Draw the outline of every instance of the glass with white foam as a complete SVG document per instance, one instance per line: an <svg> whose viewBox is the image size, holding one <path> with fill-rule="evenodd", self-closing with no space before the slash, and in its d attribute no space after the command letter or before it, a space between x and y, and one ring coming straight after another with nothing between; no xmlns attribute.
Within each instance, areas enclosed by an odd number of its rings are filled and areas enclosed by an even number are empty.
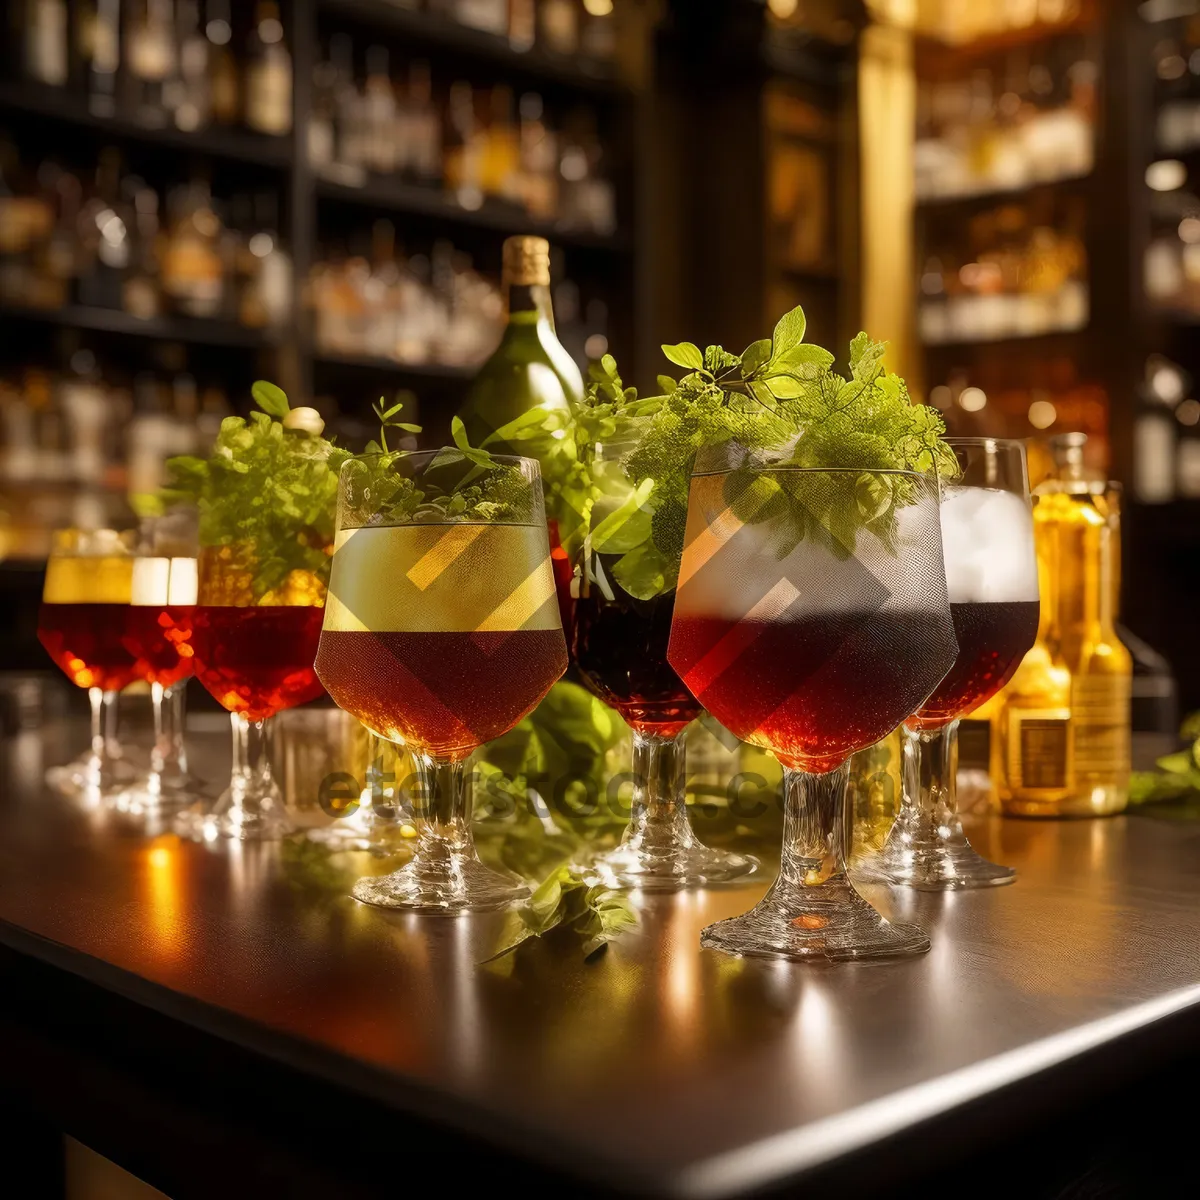
<svg viewBox="0 0 1200 1200"><path fill-rule="evenodd" d="M959 650L955 663L929 699L903 724L903 794L899 814L878 857L865 869L892 882L927 890L945 890L1011 883L1014 870L987 861L970 846L959 817L955 784L958 722L992 697L1007 683L1036 639L1039 619L1038 579L1025 448L1022 442L987 438L948 439L962 469L958 479L942 484L940 510L943 550L952 619Z"/></svg>

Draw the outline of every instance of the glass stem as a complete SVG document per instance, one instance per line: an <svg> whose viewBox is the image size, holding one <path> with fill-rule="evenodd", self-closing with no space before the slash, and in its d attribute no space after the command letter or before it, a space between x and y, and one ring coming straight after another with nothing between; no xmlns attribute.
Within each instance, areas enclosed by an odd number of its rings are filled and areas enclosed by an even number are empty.
<svg viewBox="0 0 1200 1200"><path fill-rule="evenodd" d="M160 701L161 711L161 727L156 727L156 745L160 746L161 765L158 769L179 776L186 776L188 767L184 736L187 681L183 680L163 690Z"/></svg>
<svg viewBox="0 0 1200 1200"><path fill-rule="evenodd" d="M254 722L241 713L231 713L233 735L233 762L232 779L244 799L260 799L270 795L275 790L270 755L273 730L271 719Z"/></svg>
<svg viewBox="0 0 1200 1200"><path fill-rule="evenodd" d="M121 758L121 751L118 739L118 702L120 693L116 691L105 691L103 695L103 721L102 756L112 759Z"/></svg>
<svg viewBox="0 0 1200 1200"><path fill-rule="evenodd" d="M471 822L472 799L467 785L466 760L453 761L415 753L414 757L419 793L417 800L418 832L417 854L429 864L434 857L444 859L457 855L474 856Z"/></svg>
<svg viewBox="0 0 1200 1200"><path fill-rule="evenodd" d="M936 729L919 732L902 726L904 786L900 818L915 837L928 840L932 843L942 840L938 831L961 832L957 811L957 801L955 783L958 754L957 730L958 720Z"/></svg>
<svg viewBox="0 0 1200 1200"><path fill-rule="evenodd" d="M846 869L846 795L849 773L848 762L829 772L816 774L786 768L784 772L785 807L783 845L779 881L783 884L799 887L812 887L827 884L844 876Z"/></svg>
<svg viewBox="0 0 1200 1200"><path fill-rule="evenodd" d="M630 823L625 839L639 835L643 840L662 841L667 844L690 843L693 839L685 798L686 762L686 730L673 737L665 737L634 730L632 770L634 787Z"/></svg>
<svg viewBox="0 0 1200 1200"><path fill-rule="evenodd" d="M105 694L100 687L90 687L88 691L91 715L91 749L93 757L103 759L106 753L104 730L104 702Z"/></svg>

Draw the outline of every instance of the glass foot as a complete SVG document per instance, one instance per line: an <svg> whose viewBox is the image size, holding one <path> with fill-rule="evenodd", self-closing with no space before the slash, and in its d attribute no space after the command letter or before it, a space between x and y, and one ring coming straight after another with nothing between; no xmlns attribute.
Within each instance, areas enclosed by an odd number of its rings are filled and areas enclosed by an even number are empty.
<svg viewBox="0 0 1200 1200"><path fill-rule="evenodd" d="M658 842L641 831L626 839L614 850L595 859L585 870L585 874L611 888L651 891L674 891L746 879L758 869L758 860L752 856L707 847L693 837L685 842Z"/></svg>
<svg viewBox="0 0 1200 1200"><path fill-rule="evenodd" d="M936 825L917 812L912 819L902 812L889 834L881 850L863 861L860 873L864 879L911 887L919 890L938 891L998 886L1014 882L1016 870L986 860L971 847L956 816L948 817L945 824Z"/></svg>
<svg viewBox="0 0 1200 1200"><path fill-rule="evenodd" d="M307 839L328 849L332 852L351 851L367 852L383 857L409 850L413 843L411 827L406 837L402 823L378 818L367 808L361 808L350 816L344 817L330 825L308 830Z"/></svg>
<svg viewBox="0 0 1200 1200"><path fill-rule="evenodd" d="M295 832L295 827L278 794L255 797L252 803L237 790L231 789L226 790L211 806L199 805L181 812L175 820L176 831L182 835L198 840L213 841L222 836L245 841L266 841L279 840Z"/></svg>
<svg viewBox="0 0 1200 1200"><path fill-rule="evenodd" d="M441 913L492 910L502 908L529 895L529 888L518 877L495 871L485 866L471 853L454 852L430 862L418 857L399 870L385 876L361 878L353 887L352 894L359 901L379 907Z"/></svg>
<svg viewBox="0 0 1200 1200"><path fill-rule="evenodd" d="M901 957L923 953L930 949L929 938L916 926L890 923L856 892L843 874L811 887L775 884L760 903L748 913L716 923L702 931L701 945L735 955L835 961Z"/></svg>

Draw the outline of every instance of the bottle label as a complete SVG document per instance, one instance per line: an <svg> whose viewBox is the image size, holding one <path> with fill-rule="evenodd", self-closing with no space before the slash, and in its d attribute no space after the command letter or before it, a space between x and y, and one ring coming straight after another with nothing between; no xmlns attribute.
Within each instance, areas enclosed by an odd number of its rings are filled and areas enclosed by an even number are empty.
<svg viewBox="0 0 1200 1200"><path fill-rule="evenodd" d="M1087 675L1075 677L1072 685L1073 739L1075 783L1080 790L1123 783L1130 772L1130 723L1131 679L1124 675Z"/></svg>
<svg viewBox="0 0 1200 1200"><path fill-rule="evenodd" d="M1069 778L1070 726L1070 710L1062 708L1049 709L1010 709L1007 750L1009 784L1013 791L1061 790L1067 787Z"/></svg>

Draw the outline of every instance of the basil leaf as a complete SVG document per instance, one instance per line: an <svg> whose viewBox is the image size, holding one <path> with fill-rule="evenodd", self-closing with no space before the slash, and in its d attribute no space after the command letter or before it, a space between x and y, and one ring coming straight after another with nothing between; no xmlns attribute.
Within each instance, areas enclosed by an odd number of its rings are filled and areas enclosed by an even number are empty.
<svg viewBox="0 0 1200 1200"><path fill-rule="evenodd" d="M668 360L679 366L692 370L702 370L704 366L703 356L698 347L688 341L672 345L663 344L661 348Z"/></svg>

